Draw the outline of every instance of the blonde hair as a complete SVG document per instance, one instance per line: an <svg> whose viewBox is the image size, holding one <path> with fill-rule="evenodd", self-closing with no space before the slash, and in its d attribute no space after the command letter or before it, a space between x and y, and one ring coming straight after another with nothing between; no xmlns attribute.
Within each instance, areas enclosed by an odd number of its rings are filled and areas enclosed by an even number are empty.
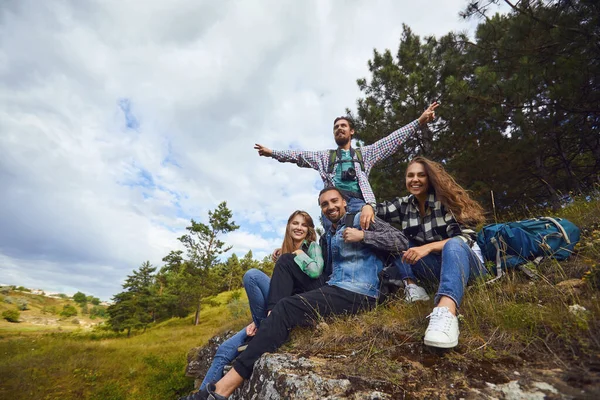
<svg viewBox="0 0 600 400"><path fill-rule="evenodd" d="M469 225L477 225L485 221L484 210L475 200L471 199L467 191L455 181L453 177L447 172L441 164L420 156L413 158L408 165L409 166L415 163L419 163L423 165L427 174L430 184L430 188L435 194L437 199L448 209L452 212L457 222Z"/></svg>
<svg viewBox="0 0 600 400"><path fill-rule="evenodd" d="M291 222L296 216L300 215L304 218L308 228L307 234L305 239L310 243L316 241L316 234L315 230L314 223L311 217L307 212L299 210L295 210L291 215L288 220L286 227L286 231L281 249L282 249L281 254L291 253L298 249L294 246L294 242L291 236L290 230Z"/></svg>

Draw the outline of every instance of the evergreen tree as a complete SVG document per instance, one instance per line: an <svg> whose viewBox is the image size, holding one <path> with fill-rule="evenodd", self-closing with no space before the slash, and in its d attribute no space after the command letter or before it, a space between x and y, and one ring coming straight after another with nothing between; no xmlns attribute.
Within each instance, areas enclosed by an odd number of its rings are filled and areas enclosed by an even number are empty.
<svg viewBox="0 0 600 400"><path fill-rule="evenodd" d="M132 275L128 276L123 285L125 291L114 296L112 305L108 307L107 311L109 315L108 324L116 331L120 331L127 330L128 337L133 329L146 328L148 324L156 320L157 300L156 301L155 273L156 267L152 267L149 261L145 261L138 270L134 270Z"/></svg>
<svg viewBox="0 0 600 400"><path fill-rule="evenodd" d="M227 246L224 242L219 239L219 235L233 231L239 228L231 219L233 214L227 207L226 202L221 202L214 211L209 211L209 224L195 222L192 218L190 226L186 227L188 234L184 235L179 238L186 248L188 257L192 267L189 278L188 285L194 288L193 296L195 297L196 309L194 324L198 326L201 306L201 301L203 297L215 293L218 283L210 279L211 275L211 270L217 263L218 256L230 250L232 246Z"/></svg>

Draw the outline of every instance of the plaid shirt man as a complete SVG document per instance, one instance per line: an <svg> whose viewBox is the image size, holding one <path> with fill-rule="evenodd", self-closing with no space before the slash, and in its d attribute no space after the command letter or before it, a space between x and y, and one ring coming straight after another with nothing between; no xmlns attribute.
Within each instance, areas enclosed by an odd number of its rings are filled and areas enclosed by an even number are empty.
<svg viewBox="0 0 600 400"><path fill-rule="evenodd" d="M417 199L412 195L377 204L377 216L388 222L392 222L399 223L405 235L420 246L426 244L451 238L458 237L465 241L471 248L476 241L476 233L473 229L459 224L450 210L448 210L436 199L434 194L429 194L425 203L425 216L421 219Z"/></svg>
<svg viewBox="0 0 600 400"><path fill-rule="evenodd" d="M361 147L365 171L362 171L360 164L357 160L354 160L354 168L356 172L359 187L363 198L366 204L371 204L375 210L376 203L376 199L369 182L368 177L372 168L376 163L385 159L394 154L409 135L415 134L419 125L418 119L397 130L385 137L370 145ZM334 179L338 165L336 165L331 173L327 172L329 162L330 150L325 150L321 151L273 150L272 157L280 162L285 162L296 163L299 167L312 168L318 171L325 186L335 186Z"/></svg>

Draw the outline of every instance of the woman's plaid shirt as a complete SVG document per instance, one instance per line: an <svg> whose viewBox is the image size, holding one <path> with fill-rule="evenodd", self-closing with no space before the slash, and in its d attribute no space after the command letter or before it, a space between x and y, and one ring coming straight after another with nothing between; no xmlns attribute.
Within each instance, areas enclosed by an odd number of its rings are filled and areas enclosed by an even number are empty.
<svg viewBox="0 0 600 400"><path fill-rule="evenodd" d="M429 194L425 204L426 215L422 218L420 216L417 199L412 195L377 204L377 216L388 222L394 222L400 224L403 232L409 239L420 245L439 241L454 237L459 237L465 241L470 247L476 242L476 232L472 229L458 223L450 210L448 210L436 199L434 194Z"/></svg>

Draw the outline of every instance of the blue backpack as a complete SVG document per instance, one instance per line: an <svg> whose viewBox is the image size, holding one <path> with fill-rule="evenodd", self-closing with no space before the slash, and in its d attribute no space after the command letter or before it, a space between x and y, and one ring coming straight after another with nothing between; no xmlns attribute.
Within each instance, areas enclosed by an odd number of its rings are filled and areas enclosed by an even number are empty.
<svg viewBox="0 0 600 400"><path fill-rule="evenodd" d="M519 269L531 277L536 276L523 265L531 261L537 264L544 258L551 257L561 261L567 258L573 253L574 248L580 237L580 229L567 219L544 217L536 218L513 222L487 225L478 233L477 242L485 259L496 263L497 280L503 275L503 271L509 269Z"/></svg>

